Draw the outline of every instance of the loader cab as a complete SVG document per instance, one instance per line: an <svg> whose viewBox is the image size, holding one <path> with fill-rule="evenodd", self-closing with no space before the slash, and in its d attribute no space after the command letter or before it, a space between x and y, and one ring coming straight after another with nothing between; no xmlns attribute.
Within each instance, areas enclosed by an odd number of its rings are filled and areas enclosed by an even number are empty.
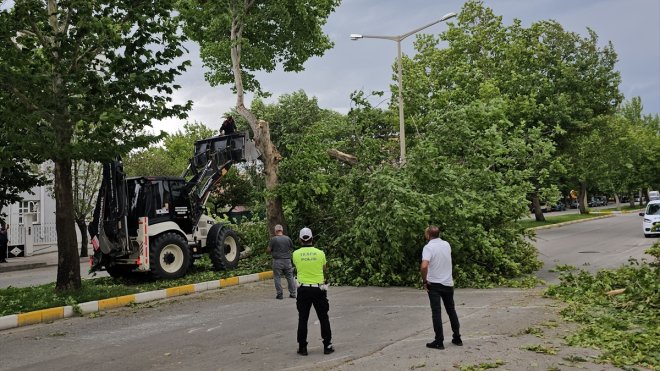
<svg viewBox="0 0 660 371"><path fill-rule="evenodd" d="M128 196L129 200L128 217L128 228L130 236L137 236L138 221L140 217L145 216L149 217L149 226L168 221L173 221L186 233L192 233L192 225L190 211L190 200L185 192L186 182L183 178L169 177L136 177L127 179Z"/></svg>

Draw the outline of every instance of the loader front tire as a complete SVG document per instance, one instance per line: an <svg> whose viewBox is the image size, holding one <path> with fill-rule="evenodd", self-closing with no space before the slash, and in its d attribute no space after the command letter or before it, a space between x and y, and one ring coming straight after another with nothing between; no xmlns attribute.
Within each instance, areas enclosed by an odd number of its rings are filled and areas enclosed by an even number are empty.
<svg viewBox="0 0 660 371"><path fill-rule="evenodd" d="M235 268L238 264L240 257L240 246L238 237L235 232L228 227L222 224L214 224L208 232L207 241L207 246L213 266L215 270L226 270Z"/></svg>

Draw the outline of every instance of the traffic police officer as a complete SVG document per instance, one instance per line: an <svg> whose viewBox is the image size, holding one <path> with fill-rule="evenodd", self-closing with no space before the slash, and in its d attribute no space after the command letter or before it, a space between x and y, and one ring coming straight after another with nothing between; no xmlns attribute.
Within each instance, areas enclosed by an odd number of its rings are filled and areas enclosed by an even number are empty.
<svg viewBox="0 0 660 371"><path fill-rule="evenodd" d="M299 316L297 339L299 346L297 353L304 356L308 355L307 346L307 324L310 310L313 305L320 323L321 332L324 348L324 354L329 354L335 351L331 342L331 329L328 315L329 307L327 296L327 273L326 258L324 252L314 247L312 231L307 227L300 230L299 236L302 247L294 252L292 257L293 263L296 267L299 286L297 292L297 308Z"/></svg>

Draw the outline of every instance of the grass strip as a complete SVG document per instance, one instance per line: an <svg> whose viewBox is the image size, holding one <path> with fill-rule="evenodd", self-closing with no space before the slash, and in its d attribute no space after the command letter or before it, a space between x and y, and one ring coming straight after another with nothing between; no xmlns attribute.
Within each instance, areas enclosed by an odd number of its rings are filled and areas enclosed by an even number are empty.
<svg viewBox="0 0 660 371"><path fill-rule="evenodd" d="M599 217L603 214L563 214L565 215L550 216L546 216L544 221L537 221L533 219L527 219L519 221L520 226L525 229L543 226L561 223L578 220L589 219Z"/></svg>
<svg viewBox="0 0 660 371"><path fill-rule="evenodd" d="M610 207L599 210L602 211L639 211L643 210L645 206L643 205L636 205L631 207L630 205L620 205L616 207Z"/></svg>
<svg viewBox="0 0 660 371"><path fill-rule="evenodd" d="M64 292L55 292L55 283L21 288L9 287L5 289L0 289L0 316L29 312L36 310L76 304L126 295L163 289L190 284L209 281L267 271L271 269L271 258L267 253L240 260L237 268L227 271L213 271L210 260L206 256L196 261L193 267L185 277L173 280L156 280L136 281L107 277L82 280L82 286L80 290Z"/></svg>

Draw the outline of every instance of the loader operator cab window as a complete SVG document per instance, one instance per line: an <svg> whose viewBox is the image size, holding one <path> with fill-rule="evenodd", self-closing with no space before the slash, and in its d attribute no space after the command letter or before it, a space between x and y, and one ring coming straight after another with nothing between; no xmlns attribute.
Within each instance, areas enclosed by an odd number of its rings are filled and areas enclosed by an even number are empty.
<svg viewBox="0 0 660 371"><path fill-rule="evenodd" d="M148 183L150 184L151 196L150 198L152 207L150 209L149 218L155 222L160 221L163 219L169 219L171 201L170 196L169 182L165 180L152 180Z"/></svg>
<svg viewBox="0 0 660 371"><path fill-rule="evenodd" d="M156 215L167 215L170 213L171 201L169 183L168 181L162 181L157 183L159 190L159 197L156 201L159 207L155 209Z"/></svg>
<svg viewBox="0 0 660 371"><path fill-rule="evenodd" d="M138 222L139 218L145 216L149 218L149 225L171 219L170 215L173 209L173 204L171 200L171 193L168 180L149 178L136 178L128 180L128 190L130 202L129 213L129 220L134 221L134 225L129 225L129 235L137 235Z"/></svg>
<svg viewBox="0 0 660 371"><path fill-rule="evenodd" d="M192 227L190 211L190 200L188 195L186 192L186 181L184 180L173 179L169 181L171 196L170 212L174 222L178 224L183 231L192 231Z"/></svg>

